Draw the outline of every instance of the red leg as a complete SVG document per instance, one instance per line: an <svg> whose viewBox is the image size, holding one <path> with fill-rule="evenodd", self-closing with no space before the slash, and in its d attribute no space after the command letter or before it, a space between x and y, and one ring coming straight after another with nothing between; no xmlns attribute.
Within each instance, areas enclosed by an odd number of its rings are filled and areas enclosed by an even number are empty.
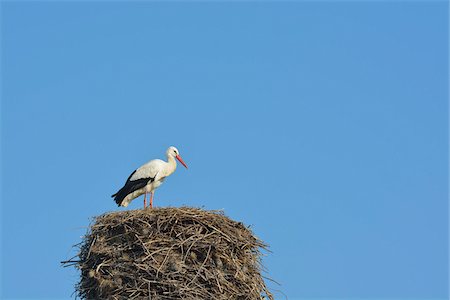
<svg viewBox="0 0 450 300"><path fill-rule="evenodd" d="M150 201L150 208L153 208L153 200L154 192L151 192Z"/></svg>
<svg viewBox="0 0 450 300"><path fill-rule="evenodd" d="M146 207L146 199L147 193L145 193L144 196L144 210Z"/></svg>

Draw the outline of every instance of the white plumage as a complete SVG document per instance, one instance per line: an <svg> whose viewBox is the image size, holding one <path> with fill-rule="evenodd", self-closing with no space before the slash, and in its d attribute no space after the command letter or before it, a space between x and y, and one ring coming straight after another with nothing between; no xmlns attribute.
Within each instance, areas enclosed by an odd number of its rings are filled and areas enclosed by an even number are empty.
<svg viewBox="0 0 450 300"><path fill-rule="evenodd" d="M148 162L137 169L129 176L125 184L117 193L112 196L118 205L126 207L134 199L144 194L144 209L146 206L146 201L147 193L151 193L150 204L151 208L153 205L153 198L155 189L159 187L167 177L173 173L176 169L177 164L175 159L179 160L181 164L187 168L187 166L182 159L177 148L171 146L166 150L167 162L159 159L155 159Z"/></svg>

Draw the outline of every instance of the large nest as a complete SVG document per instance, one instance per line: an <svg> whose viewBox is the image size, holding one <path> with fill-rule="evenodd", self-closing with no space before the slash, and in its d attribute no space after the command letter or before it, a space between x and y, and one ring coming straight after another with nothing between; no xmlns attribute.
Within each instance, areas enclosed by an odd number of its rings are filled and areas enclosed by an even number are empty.
<svg viewBox="0 0 450 300"><path fill-rule="evenodd" d="M264 282L261 272L260 249L266 249L265 244L253 235L251 231L241 223L233 221L218 211L207 211L200 209L185 207L181 208L159 208L109 213L97 217L81 244L78 258L63 262L64 265L74 265L81 270L81 278L76 287L77 294L84 299L252 299L273 299Z"/></svg>

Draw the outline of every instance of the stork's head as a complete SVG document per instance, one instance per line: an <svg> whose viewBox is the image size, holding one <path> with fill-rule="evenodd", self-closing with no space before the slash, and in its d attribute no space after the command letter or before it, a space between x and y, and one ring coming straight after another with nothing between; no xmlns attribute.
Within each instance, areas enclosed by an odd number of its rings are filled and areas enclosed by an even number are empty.
<svg viewBox="0 0 450 300"><path fill-rule="evenodd" d="M182 159L177 148L173 146L172 146L168 148L167 153L166 151L167 156L170 156L175 158L186 168L188 168L184 161Z"/></svg>

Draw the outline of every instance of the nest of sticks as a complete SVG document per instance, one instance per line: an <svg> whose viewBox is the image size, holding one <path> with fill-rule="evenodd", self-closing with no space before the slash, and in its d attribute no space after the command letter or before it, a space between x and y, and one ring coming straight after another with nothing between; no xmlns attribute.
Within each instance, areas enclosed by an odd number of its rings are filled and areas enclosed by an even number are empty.
<svg viewBox="0 0 450 300"><path fill-rule="evenodd" d="M63 262L64 266L75 266L81 270L81 278L76 287L76 292L80 298L87 299L242 299L274 299L266 286L262 276L261 249L266 249L266 245L253 235L252 231L241 223L231 220L220 211L207 211L195 208L181 207L183 208L158 208L117 212L109 213L96 217L87 234L79 245L80 251L76 258Z"/></svg>

